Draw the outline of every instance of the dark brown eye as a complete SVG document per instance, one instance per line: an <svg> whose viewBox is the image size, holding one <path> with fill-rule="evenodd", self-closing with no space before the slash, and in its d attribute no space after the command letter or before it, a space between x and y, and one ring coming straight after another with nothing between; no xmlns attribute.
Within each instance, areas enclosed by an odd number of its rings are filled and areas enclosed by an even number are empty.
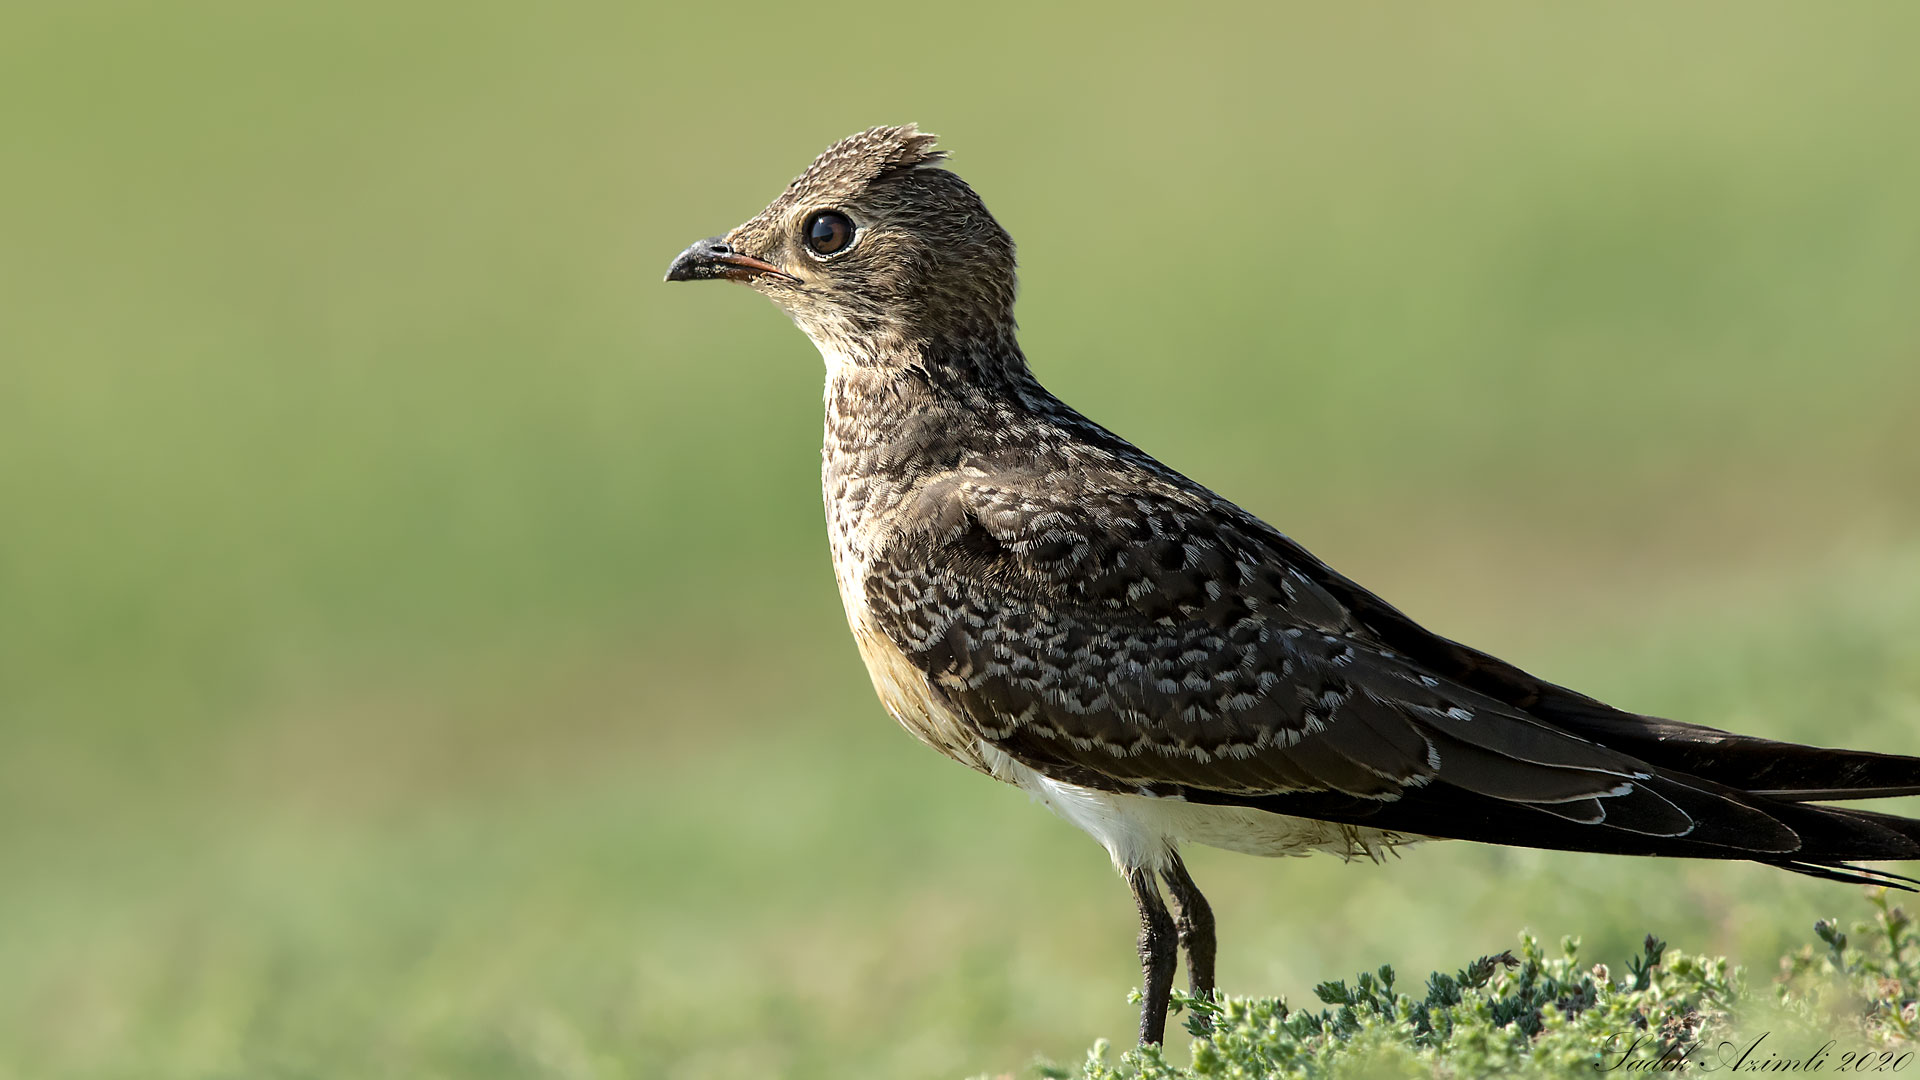
<svg viewBox="0 0 1920 1080"><path fill-rule="evenodd" d="M811 251L822 256L832 255L846 248L853 240L855 229L853 223L843 214L837 211L830 210L816 213L806 223L806 244Z"/></svg>

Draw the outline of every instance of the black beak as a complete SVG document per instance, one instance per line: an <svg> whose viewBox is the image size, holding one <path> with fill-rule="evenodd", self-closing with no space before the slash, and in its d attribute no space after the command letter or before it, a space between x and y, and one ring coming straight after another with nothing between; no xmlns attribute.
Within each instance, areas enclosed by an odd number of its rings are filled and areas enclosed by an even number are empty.
<svg viewBox="0 0 1920 1080"><path fill-rule="evenodd" d="M720 279L745 282L766 273L793 283L798 281L770 263L734 250L722 237L712 237L694 243L673 260L664 279L669 282Z"/></svg>

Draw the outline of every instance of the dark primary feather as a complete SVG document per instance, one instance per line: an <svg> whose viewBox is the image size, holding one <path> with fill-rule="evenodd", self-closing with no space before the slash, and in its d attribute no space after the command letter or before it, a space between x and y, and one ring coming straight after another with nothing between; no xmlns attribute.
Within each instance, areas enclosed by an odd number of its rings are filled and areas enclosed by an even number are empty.
<svg viewBox="0 0 1920 1080"><path fill-rule="evenodd" d="M1571 850L1757 860L1845 881L1876 873L1840 865L1851 860L1920 858L1920 822L1803 802L1920 791L1920 760L1797 746L1621 712L1426 631L1260 521L1075 414L1032 384L1020 390L1025 406L999 449L960 455L950 469L926 471L901 509L899 529L867 569L867 599L879 625L986 741L1045 775L1106 790L1141 791L1416 834Z"/></svg>

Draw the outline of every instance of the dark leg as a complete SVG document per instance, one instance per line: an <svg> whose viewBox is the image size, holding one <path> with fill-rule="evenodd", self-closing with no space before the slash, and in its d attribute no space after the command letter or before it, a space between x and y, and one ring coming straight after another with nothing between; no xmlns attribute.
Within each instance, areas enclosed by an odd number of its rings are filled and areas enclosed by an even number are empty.
<svg viewBox="0 0 1920 1080"><path fill-rule="evenodd" d="M1162 1044L1176 957L1177 945L1176 928L1161 898L1151 869L1129 869L1125 877L1138 907L1141 925L1138 947L1143 970L1142 1005L1140 1025L1140 1044Z"/></svg>
<svg viewBox="0 0 1920 1080"><path fill-rule="evenodd" d="M1162 873L1174 905L1174 919L1179 944L1185 955L1190 993L1195 997L1212 1000L1215 989L1214 972L1216 948L1215 922L1210 907L1176 853Z"/></svg>

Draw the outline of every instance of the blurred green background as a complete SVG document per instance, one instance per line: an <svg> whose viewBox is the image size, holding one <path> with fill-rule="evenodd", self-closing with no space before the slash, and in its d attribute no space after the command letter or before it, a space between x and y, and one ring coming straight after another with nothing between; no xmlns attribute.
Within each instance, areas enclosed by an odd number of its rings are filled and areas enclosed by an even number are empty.
<svg viewBox="0 0 1920 1080"><path fill-rule="evenodd" d="M908 1077L1016 1070L1131 1031L1133 909L1098 847L1024 798L927 753L885 718L849 643L827 561L816 485L821 364L808 342L746 289L661 285L674 253L753 214L831 140L875 123L920 121L1022 244L1024 341L1039 373L1064 398L1267 518L1433 627L1626 706L1773 735L1920 753L1920 72L1914 4L1481 5L973 6L95 2L0 8L0 1077ZM1223 925L1222 983L1233 993L1291 993L1387 960L1417 972L1506 947L1522 925L1617 962L1644 931L1763 964L1818 916L1859 906L1853 891L1746 865L1670 864L1434 844L1383 867L1193 855Z"/></svg>

